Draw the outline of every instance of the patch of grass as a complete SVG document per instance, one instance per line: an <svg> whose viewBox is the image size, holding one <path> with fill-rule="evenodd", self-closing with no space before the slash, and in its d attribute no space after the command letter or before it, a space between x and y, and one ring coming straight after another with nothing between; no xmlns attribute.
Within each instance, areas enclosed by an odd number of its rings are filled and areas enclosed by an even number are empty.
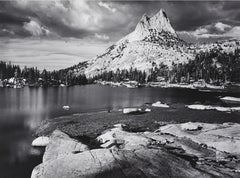
<svg viewBox="0 0 240 178"><path fill-rule="evenodd" d="M214 111L203 111L191 110L187 108L176 105L173 105L169 108L157 108L151 107L151 112L146 113L138 115L134 115L124 114L118 111L108 112L100 112L92 113L76 114L68 116L64 116L47 120L43 122L37 130L36 133L37 136L48 135L56 129L60 130L72 137L86 137L95 138L101 134L104 131L113 127L113 125L121 123L126 125L126 130L131 132L154 131L160 127L159 123L171 123L196 122L215 123L234 122L239 123L239 113L233 113L230 115L226 113Z"/></svg>

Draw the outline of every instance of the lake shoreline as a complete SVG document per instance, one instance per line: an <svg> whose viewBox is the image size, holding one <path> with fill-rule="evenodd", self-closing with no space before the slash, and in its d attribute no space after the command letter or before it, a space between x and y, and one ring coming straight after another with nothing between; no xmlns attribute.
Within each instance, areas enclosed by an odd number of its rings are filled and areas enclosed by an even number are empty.
<svg viewBox="0 0 240 178"><path fill-rule="evenodd" d="M108 81L104 81L98 80L100 81L95 81L94 83L105 86L106 85L113 87L126 87L131 89L140 88L138 87L155 88L165 88L165 89L169 88L188 89L196 90L204 92L222 92L239 93L240 91L240 84L238 83L231 83L227 85L225 84L221 85L217 85L206 83L205 81L190 83L178 83L160 82L149 82L141 84L135 81L126 81L118 82Z"/></svg>
<svg viewBox="0 0 240 178"><path fill-rule="evenodd" d="M181 175L190 177L199 176L214 177L212 176L229 177L239 176L239 169L240 153L227 153L217 150L213 147L200 144L197 139L196 135L207 129L218 128L225 128L224 133L229 129L228 133L232 135L232 127L240 127L240 124L232 124L227 120L223 120L216 124L207 117L205 122L197 122L197 120L174 120L170 120L171 115L164 119L169 111L174 113L174 109L178 106L172 106L169 108L158 108L150 106L150 104L146 104L141 107L144 111L147 107L152 112L128 114L123 114L122 111L105 111L94 113L75 114L70 116L64 116L49 120L44 121L36 131L35 136L47 136L50 140L45 152L44 161L32 171L32 178L49 176L70 176L74 177L71 171L78 169L75 173L79 176L79 171L83 171L80 175L93 177L96 176L105 177L110 174L112 177L117 170L116 177L120 177L124 175L127 177L136 176L126 171L121 162L127 162L126 164L132 165L135 159L141 162L137 168L142 170L136 174L141 177L148 175L147 177L152 177L148 170L158 173L164 170L155 168L155 166L149 166L147 170L143 169L145 162L153 165L152 161L156 155L167 164L173 164L172 161L176 159L180 161L174 166L178 166ZM66 167L57 175L53 175L54 167L58 165L60 160ZM176 127L184 136L184 138L180 137L171 132L171 127ZM144 152L146 155L140 158L135 155L131 155L133 150L138 150L141 156ZM75 167L69 160L70 158L85 166ZM90 158L92 153L94 159L92 163L89 159L90 165L82 161ZM199 113L209 115L209 113L218 111L199 111ZM73 144L75 148L69 147L66 148L59 145ZM189 132L195 136L186 139L184 133L189 136ZM238 142L238 134L236 132L233 140ZM192 112L187 108L180 108L186 112ZM129 169L133 171L136 167L130 166ZM100 161L101 166L95 163L96 160ZM171 170L173 174L177 175L175 170ZM186 126L185 130L178 129ZM214 138L215 143L220 140ZM93 170L88 172L88 167ZM131 152L126 155L126 151ZM106 170L106 166L111 168ZM130 158L126 160L125 156ZM115 165L117 160L119 164ZM157 161L153 164L159 164ZM165 171L166 167L162 165ZM104 161L105 158L110 160ZM62 153L63 147L65 151ZM211 137L210 141L213 141Z"/></svg>
<svg viewBox="0 0 240 178"><path fill-rule="evenodd" d="M208 92L235 93L240 93L240 84L238 83L231 83L219 85L211 84L204 82L185 83L179 83L159 82L151 82L141 83L141 84L135 81L131 81L123 82L125 81L120 82L106 81L97 80L91 83L82 84L68 85L63 84L55 85L44 86L40 85L26 85L18 86L12 85L6 86L0 85L0 88L7 88L20 89L25 87L34 88L62 88L76 86L92 85L97 84L105 86L118 87L125 87L130 89L134 89L143 87L148 88L158 88L169 89L173 88L180 89L186 89L197 90L203 92Z"/></svg>

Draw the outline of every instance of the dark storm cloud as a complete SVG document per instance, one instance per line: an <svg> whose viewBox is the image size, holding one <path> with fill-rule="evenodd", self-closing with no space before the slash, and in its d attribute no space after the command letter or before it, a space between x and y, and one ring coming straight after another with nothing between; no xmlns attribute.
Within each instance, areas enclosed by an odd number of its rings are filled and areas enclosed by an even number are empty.
<svg viewBox="0 0 240 178"><path fill-rule="evenodd" d="M173 13L169 12L171 13L172 20L173 18L172 22L177 30L192 30L200 26L208 24L221 18L221 16L218 12L218 10L215 6L218 4L206 2L195 2L191 3L187 2L178 2L173 4L172 9Z"/></svg>
<svg viewBox="0 0 240 178"><path fill-rule="evenodd" d="M172 26L178 31L192 32L202 27L219 22L229 25L233 27L240 24L240 2L192 2L188 1L184 2L139 1L105 1L69 0L47 1L31 1L23 0L21 1L0 2L0 35L2 34L12 36L15 34L19 36L33 36L50 35L64 37L71 37L84 38L88 37L99 38L99 40L116 40L125 35L133 30L143 14L145 13L151 16L161 8L165 9L171 21ZM209 28L207 32L211 34L216 33L215 27Z"/></svg>
<svg viewBox="0 0 240 178"><path fill-rule="evenodd" d="M0 12L0 23L3 24L12 24L21 25L28 20L28 18L16 16L17 15L12 15L5 12Z"/></svg>

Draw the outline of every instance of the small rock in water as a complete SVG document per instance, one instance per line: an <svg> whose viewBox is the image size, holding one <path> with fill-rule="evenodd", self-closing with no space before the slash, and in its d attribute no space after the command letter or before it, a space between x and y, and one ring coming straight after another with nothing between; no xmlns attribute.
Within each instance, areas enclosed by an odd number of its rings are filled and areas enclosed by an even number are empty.
<svg viewBox="0 0 240 178"><path fill-rule="evenodd" d="M151 112L151 109L147 108L146 107L145 112Z"/></svg>
<svg viewBox="0 0 240 178"><path fill-rule="evenodd" d="M39 146L44 147L48 145L49 143L49 137L48 137L43 136L39 137L33 140L32 145L33 146Z"/></svg>
<svg viewBox="0 0 240 178"><path fill-rule="evenodd" d="M70 108L70 106L63 106L64 111L65 110L69 110Z"/></svg>
<svg viewBox="0 0 240 178"><path fill-rule="evenodd" d="M231 113L232 112L238 112L240 111L240 107L228 107L218 106L204 105L198 104L194 104L192 105L187 105L186 107L190 108L188 109L201 110L215 110L223 112Z"/></svg>
<svg viewBox="0 0 240 178"><path fill-rule="evenodd" d="M134 113L138 112L140 110L137 108L124 108L123 110L123 114L127 114Z"/></svg>
<svg viewBox="0 0 240 178"><path fill-rule="evenodd" d="M152 104L153 107L160 107L165 108L169 108L169 106L167 104L163 103L159 102L161 101L156 101L158 102Z"/></svg>
<svg viewBox="0 0 240 178"><path fill-rule="evenodd" d="M117 128L122 128L127 126L124 124L115 124L114 127Z"/></svg>
<svg viewBox="0 0 240 178"><path fill-rule="evenodd" d="M201 110L210 110L215 109L213 107L208 105L194 104L195 105L190 105L186 106L190 109Z"/></svg>
<svg viewBox="0 0 240 178"><path fill-rule="evenodd" d="M223 100L221 101L232 102L240 103L240 98L228 96L224 97L219 99Z"/></svg>

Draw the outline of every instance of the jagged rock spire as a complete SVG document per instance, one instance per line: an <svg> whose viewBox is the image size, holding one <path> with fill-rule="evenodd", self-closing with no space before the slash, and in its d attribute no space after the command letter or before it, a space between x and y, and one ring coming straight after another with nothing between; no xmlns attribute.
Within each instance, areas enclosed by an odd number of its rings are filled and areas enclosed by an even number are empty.
<svg viewBox="0 0 240 178"><path fill-rule="evenodd" d="M166 12L162 9L160 9L160 11L158 13L151 17L151 26L156 29L160 31L164 31L172 33L175 37L176 35L176 33L172 26L171 27L170 21L167 16Z"/></svg>
<svg viewBox="0 0 240 178"><path fill-rule="evenodd" d="M171 34L176 37L177 37L177 35L175 31L171 25L166 13L163 9L160 9L158 13L151 17L149 17L145 14L143 15L141 19L137 25L135 29L128 37L129 39L127 40L131 41L135 41L144 39L144 38L150 34L150 30L154 30L157 32L163 32L161 31L167 32Z"/></svg>

